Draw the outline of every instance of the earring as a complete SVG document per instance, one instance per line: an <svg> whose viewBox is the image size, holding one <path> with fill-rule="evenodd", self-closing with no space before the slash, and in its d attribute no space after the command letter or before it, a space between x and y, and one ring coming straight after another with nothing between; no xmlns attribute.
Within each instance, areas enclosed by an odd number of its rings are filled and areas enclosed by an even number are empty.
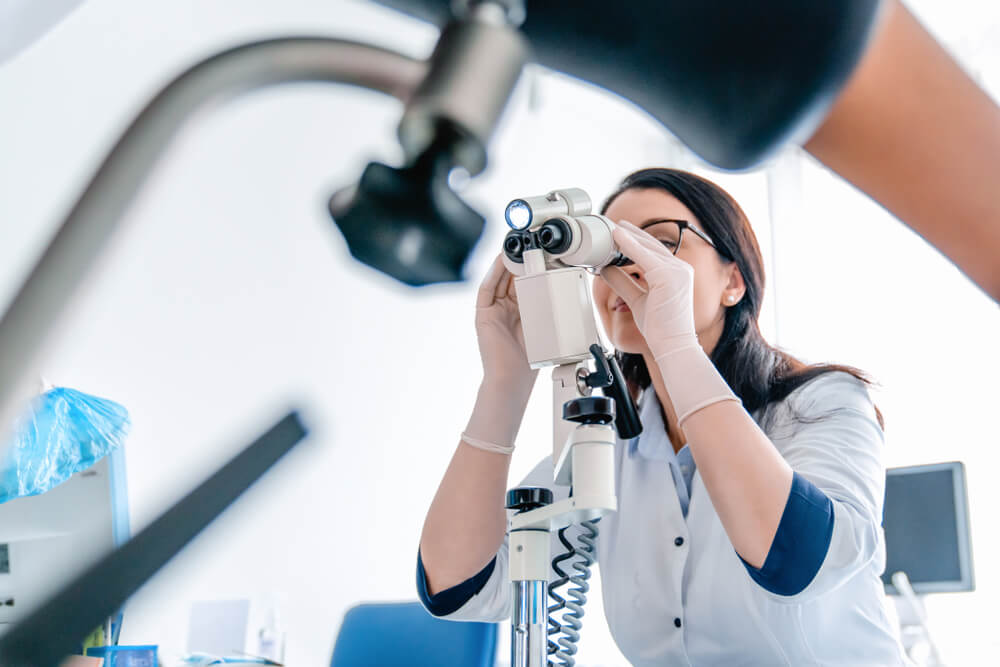
<svg viewBox="0 0 1000 667"><path fill-rule="evenodd" d="M728 303L732 304L736 302L736 296L734 295L729 295L727 298Z"/></svg>

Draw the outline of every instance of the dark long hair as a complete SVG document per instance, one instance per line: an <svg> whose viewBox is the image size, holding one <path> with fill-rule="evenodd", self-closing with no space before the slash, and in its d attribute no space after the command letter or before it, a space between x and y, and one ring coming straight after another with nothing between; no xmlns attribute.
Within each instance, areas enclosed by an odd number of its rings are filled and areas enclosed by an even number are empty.
<svg viewBox="0 0 1000 667"><path fill-rule="evenodd" d="M667 192L682 203L693 213L701 227L714 241L723 261L736 263L743 277L746 291L739 303L726 308L723 332L711 355L712 362L748 412L753 413L772 404L785 398L794 390L817 376L835 371L848 373L868 385L873 384L864 372L849 366L830 364L808 365L768 343L761 334L758 323L764 292L764 268L759 246L745 213L729 194L712 182L686 171L663 168L649 168L628 175L602 207L601 212L605 213L613 201L625 191L635 189L655 189ZM651 379L642 355L616 352L625 380L644 389L649 386ZM883 426L882 414L875 408L879 424Z"/></svg>

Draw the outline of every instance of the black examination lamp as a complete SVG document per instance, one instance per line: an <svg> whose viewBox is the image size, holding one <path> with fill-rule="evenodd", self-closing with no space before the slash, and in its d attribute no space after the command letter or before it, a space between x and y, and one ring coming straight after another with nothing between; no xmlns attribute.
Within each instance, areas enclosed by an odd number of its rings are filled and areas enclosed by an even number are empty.
<svg viewBox="0 0 1000 667"><path fill-rule="evenodd" d="M333 196L329 207L355 258L411 286L462 279L461 270L481 232L485 221L447 186L449 169L462 165L473 177L485 167L485 144L526 58L529 43L535 62L594 83L641 106L704 160L724 169L747 169L760 163L789 141L804 141L819 124L864 51L879 8L880 0L763 0L751 4L738 0L633 0L620 3L586 0L377 0L383 4L444 27L426 78L407 106L399 133L408 160L402 169L372 162L357 183Z"/></svg>
<svg viewBox="0 0 1000 667"><path fill-rule="evenodd" d="M400 169L376 162L367 165L358 183L339 190L330 198L329 211L356 259L411 286L463 280L462 269L484 229L485 218L465 203L450 187L448 177L453 169L462 168L472 177L484 171L487 162L486 145L528 58L527 42L515 26L521 17L514 5L494 1L469 4L444 27L429 61L427 74L408 101L397 132L407 160Z"/></svg>
<svg viewBox="0 0 1000 667"><path fill-rule="evenodd" d="M481 234L486 219L470 207L449 187L448 177L454 166L448 131L441 131L436 141L409 166L395 168L375 161L367 165L357 185L339 191L330 198L329 211L344 237L352 257L412 287L462 280L462 268Z"/></svg>
<svg viewBox="0 0 1000 667"><path fill-rule="evenodd" d="M747 169L760 163L789 141L805 141L820 123L865 50L882 3L878 0L625 0L616 3L605 0L524 0L521 31L530 45L534 62L605 88L640 106L703 159L723 169ZM463 0L376 0L382 4L428 22L443 26Z"/></svg>

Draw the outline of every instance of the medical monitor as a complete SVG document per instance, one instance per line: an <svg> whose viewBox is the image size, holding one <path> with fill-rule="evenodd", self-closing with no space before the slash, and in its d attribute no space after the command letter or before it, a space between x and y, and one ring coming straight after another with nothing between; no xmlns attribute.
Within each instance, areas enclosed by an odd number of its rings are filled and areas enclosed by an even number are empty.
<svg viewBox="0 0 1000 667"><path fill-rule="evenodd" d="M960 461L887 469L883 524L886 542L887 562L882 578L887 594L899 594L891 582L892 574L900 570L908 576L915 593L974 591L974 580L964 465Z"/></svg>
<svg viewBox="0 0 1000 667"><path fill-rule="evenodd" d="M42 494L18 498L0 504L0 635L96 560L127 540L129 532L123 449L119 448L91 467L75 474L63 483Z"/></svg>

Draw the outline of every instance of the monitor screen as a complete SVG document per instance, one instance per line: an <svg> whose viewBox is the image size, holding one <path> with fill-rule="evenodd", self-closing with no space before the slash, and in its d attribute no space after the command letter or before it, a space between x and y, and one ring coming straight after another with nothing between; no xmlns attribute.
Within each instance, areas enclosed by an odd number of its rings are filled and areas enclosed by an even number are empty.
<svg viewBox="0 0 1000 667"><path fill-rule="evenodd" d="M17 622L77 573L127 539L127 491L124 486L125 469L123 448L119 448L89 468L73 475L64 482L41 494L16 498L0 504L0 635L5 634L13 623Z"/></svg>
<svg viewBox="0 0 1000 667"><path fill-rule="evenodd" d="M891 583L891 575L898 571L905 572L916 593L974 590L969 531L964 466L959 462L888 469L887 473L883 523L886 541L887 563L882 578L888 594L897 594Z"/></svg>

